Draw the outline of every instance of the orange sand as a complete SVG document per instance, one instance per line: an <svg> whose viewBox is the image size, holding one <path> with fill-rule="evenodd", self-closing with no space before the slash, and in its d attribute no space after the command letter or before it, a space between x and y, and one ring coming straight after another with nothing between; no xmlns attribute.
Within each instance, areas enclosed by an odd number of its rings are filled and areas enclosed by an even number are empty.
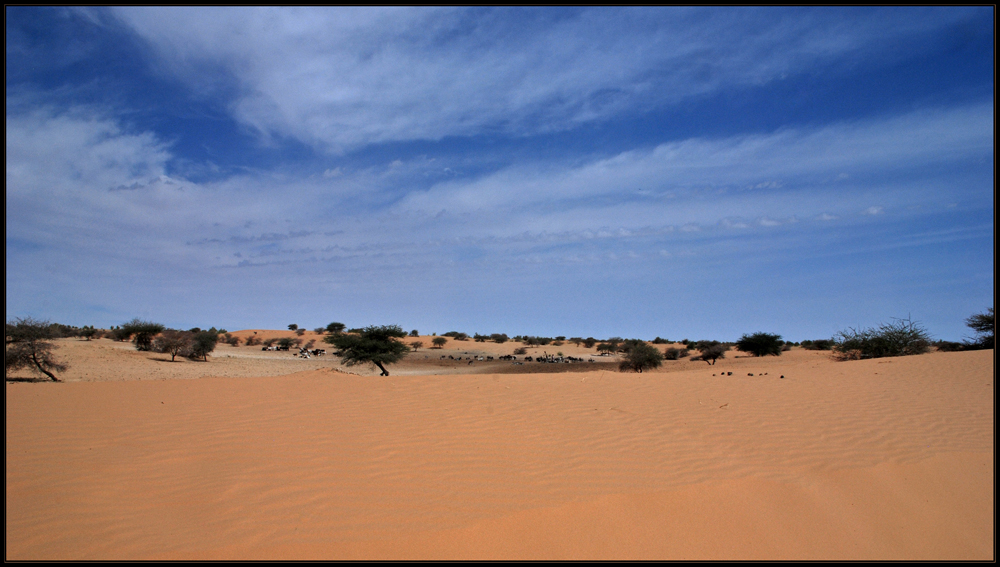
<svg viewBox="0 0 1000 567"><path fill-rule="evenodd" d="M946 353L867 361L833 362L824 354L795 349L781 357L724 359L714 366L684 360L643 375L613 372L422 374L417 360L386 379L332 371L336 358L293 361L290 356L260 358L259 347L220 347L208 363L170 363L105 340L64 342L57 354L72 365L64 383L6 383L6 559L994 559L994 351ZM491 352L508 353L518 345L509 343ZM136 374L121 382L121 365ZM476 348L491 344L469 342L457 348Z"/></svg>

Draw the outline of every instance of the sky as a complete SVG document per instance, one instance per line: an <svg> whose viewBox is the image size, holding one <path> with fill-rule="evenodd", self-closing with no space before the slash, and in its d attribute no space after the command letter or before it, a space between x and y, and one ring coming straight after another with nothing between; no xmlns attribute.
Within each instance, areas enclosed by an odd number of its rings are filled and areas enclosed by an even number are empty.
<svg viewBox="0 0 1000 567"><path fill-rule="evenodd" d="M395 325L424 334L454 332L514 335L736 340L745 333L776 333L791 341L829 338L841 331L910 317L941 341L968 338L965 319L994 305L994 7L643 7L370 8L6 7L6 315L107 328L138 317L171 327L264 328Z"/></svg>

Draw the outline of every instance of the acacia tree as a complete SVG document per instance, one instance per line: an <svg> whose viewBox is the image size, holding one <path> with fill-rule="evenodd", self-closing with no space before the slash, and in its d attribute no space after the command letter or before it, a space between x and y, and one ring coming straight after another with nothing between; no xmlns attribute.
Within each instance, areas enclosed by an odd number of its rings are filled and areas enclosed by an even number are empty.
<svg viewBox="0 0 1000 567"><path fill-rule="evenodd" d="M444 347L443 346L447 343L447 339L444 337L437 337L432 340L432 345L433 343L434 347L439 349Z"/></svg>
<svg viewBox="0 0 1000 567"><path fill-rule="evenodd" d="M211 331L201 331L193 335L190 346L187 351L186 356L192 359L202 358L203 361L207 362L207 355L215 349L218 339L218 334Z"/></svg>
<svg viewBox="0 0 1000 567"><path fill-rule="evenodd" d="M985 349L990 349L994 348L995 340L995 325L994 308L990 307L986 312L973 315L966 319L966 325L972 329L977 335L976 345Z"/></svg>
<svg viewBox="0 0 1000 567"><path fill-rule="evenodd" d="M423 343L420 341L415 341L411 343L410 342L410 346L413 350L415 353L419 348L423 347Z"/></svg>
<svg viewBox="0 0 1000 567"><path fill-rule="evenodd" d="M710 365L714 365L717 359L721 358L725 358L725 353L729 348L727 344L718 343L720 344L708 345L704 345L700 348L701 354L691 360L702 360Z"/></svg>
<svg viewBox="0 0 1000 567"><path fill-rule="evenodd" d="M751 335L744 334L736 343L737 350L749 353L756 357L769 355L780 356L783 343L780 335L759 332Z"/></svg>
<svg viewBox="0 0 1000 567"><path fill-rule="evenodd" d="M191 345L193 334L185 331L171 330L165 330L152 341L152 350L161 353L167 353L171 354L171 361L175 361L177 354L184 354Z"/></svg>
<svg viewBox="0 0 1000 567"><path fill-rule="evenodd" d="M52 326L48 321L39 321L29 317L15 319L13 323L7 322L5 326L5 376L11 371L26 367L32 368L43 374L53 381L61 382L51 371L64 372L68 367L57 362L52 355L52 350L57 347L48 341L55 337Z"/></svg>
<svg viewBox="0 0 1000 567"><path fill-rule="evenodd" d="M343 333L347 326L343 323L336 322L332 322L326 326L326 332L332 334L338 334Z"/></svg>
<svg viewBox="0 0 1000 567"><path fill-rule="evenodd" d="M152 349L152 338L164 330L164 326L160 324L141 320L136 318L121 326L122 333L131 336L137 351L148 351Z"/></svg>
<svg viewBox="0 0 1000 567"><path fill-rule="evenodd" d="M334 354L340 357L346 366L352 366L361 363L369 363L380 368L382 376L390 376L384 365L399 362L409 351L409 347L401 341L396 340L407 336L400 326L394 325L388 326L369 326L362 329L357 333L340 334L325 336L324 341L333 345L338 349Z"/></svg>
<svg viewBox="0 0 1000 567"><path fill-rule="evenodd" d="M654 347L644 342L639 342L630 344L624 358L619 364L619 370L623 372L632 371L640 373L646 370L657 368L661 366L664 357L662 353Z"/></svg>

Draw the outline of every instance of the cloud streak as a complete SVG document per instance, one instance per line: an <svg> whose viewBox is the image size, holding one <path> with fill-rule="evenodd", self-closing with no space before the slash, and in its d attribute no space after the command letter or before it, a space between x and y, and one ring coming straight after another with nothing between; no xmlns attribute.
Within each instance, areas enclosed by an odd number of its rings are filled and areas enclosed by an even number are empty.
<svg viewBox="0 0 1000 567"><path fill-rule="evenodd" d="M931 19L918 11L847 12L820 9L787 11L760 8L701 10L682 8L585 9L503 8L480 10L393 8L296 8L170 8L116 8L115 15L154 49L164 70L204 93L225 91L235 117L265 135L289 136L328 151L340 152L375 143L475 135L487 132L521 135L570 129L584 122L600 121L740 85L759 85L845 57L864 57L866 52L969 16L957 10L937 11ZM891 16L896 24L887 28L878 21Z"/></svg>

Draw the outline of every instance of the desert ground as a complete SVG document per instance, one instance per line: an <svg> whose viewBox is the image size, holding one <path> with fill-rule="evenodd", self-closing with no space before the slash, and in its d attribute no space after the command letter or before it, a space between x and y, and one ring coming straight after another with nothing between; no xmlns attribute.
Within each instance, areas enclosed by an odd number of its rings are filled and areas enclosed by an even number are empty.
<svg viewBox="0 0 1000 567"><path fill-rule="evenodd" d="M440 351L425 337L405 339L425 344L382 377L371 366L342 367L332 355L302 359L291 353L220 344L206 363L135 350L130 343L60 339L55 355L70 366L59 383L41 381L25 372L6 381L6 560L483 559L825 560L994 560L994 350L932 353L917 356L838 362L826 352L794 348L778 357L753 358L732 350L714 366L684 358L647 373L619 373L615 359L572 344L531 348L528 355L563 353L595 362L552 364L478 360L511 353L519 345L450 340ZM238 336L283 337L294 333L256 329L232 333Z"/></svg>

